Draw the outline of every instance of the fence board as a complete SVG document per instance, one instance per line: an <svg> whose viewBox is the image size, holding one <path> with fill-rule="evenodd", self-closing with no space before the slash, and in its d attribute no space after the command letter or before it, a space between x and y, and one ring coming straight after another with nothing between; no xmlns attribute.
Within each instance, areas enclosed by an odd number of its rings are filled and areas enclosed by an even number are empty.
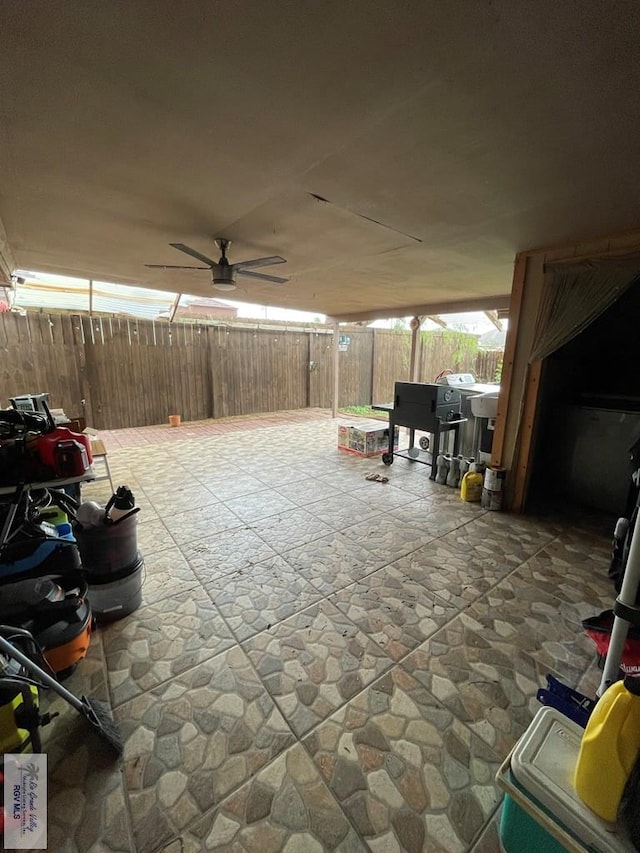
<svg viewBox="0 0 640 853"><path fill-rule="evenodd" d="M309 407L329 408L332 404L333 382L333 370L331 354L332 350L332 335L317 332L309 332Z"/></svg>
<svg viewBox="0 0 640 853"><path fill-rule="evenodd" d="M158 323L121 318L91 318L86 315L52 315L32 313L25 317L10 313L0 315L0 394L3 402L17 394L48 390L53 407L62 407L71 416L85 415L88 423L99 429L130 427L166 422L168 414L181 414L184 421L287 409L331 406L333 389L332 335L314 330L273 329ZM341 332L351 337L349 348L340 354L340 405L361 405L392 400L394 381L409 379L410 337L409 331L342 327ZM442 369L474 373L480 382L494 381L502 359L501 352L477 352L476 338L461 333L437 332L421 335L419 354L420 381L431 382Z"/></svg>
<svg viewBox="0 0 640 853"><path fill-rule="evenodd" d="M392 401L394 392L395 381L409 381L409 375L411 340L410 332L405 330L400 331L392 330L376 330L376 343L375 360L373 364L373 398L371 402L378 403L384 403Z"/></svg>
<svg viewBox="0 0 640 853"><path fill-rule="evenodd" d="M475 373L479 382L491 383L500 381L504 352L501 350L493 350L489 351L479 351L477 355L475 366Z"/></svg>

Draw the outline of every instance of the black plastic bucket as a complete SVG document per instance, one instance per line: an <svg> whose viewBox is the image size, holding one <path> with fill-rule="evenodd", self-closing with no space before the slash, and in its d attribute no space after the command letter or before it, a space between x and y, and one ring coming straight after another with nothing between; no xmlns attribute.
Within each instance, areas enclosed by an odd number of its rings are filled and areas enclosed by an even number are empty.
<svg viewBox="0 0 640 853"><path fill-rule="evenodd" d="M105 575L118 572L134 563L137 557L137 529L138 519L136 513L117 523L98 527L82 528L76 524L74 531L80 553L81 561L86 572L91 575Z"/></svg>

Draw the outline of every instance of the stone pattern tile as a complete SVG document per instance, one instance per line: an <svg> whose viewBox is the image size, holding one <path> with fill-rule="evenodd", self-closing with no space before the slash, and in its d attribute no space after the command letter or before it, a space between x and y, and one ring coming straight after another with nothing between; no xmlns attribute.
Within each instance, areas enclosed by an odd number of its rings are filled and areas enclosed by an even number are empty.
<svg viewBox="0 0 640 853"><path fill-rule="evenodd" d="M585 604L594 612L612 607L612 586L607 576L611 555L596 552L582 555L575 549L568 549L555 540L540 551L515 570L513 577L522 579L548 594L552 595L565 602L579 606Z"/></svg>
<svg viewBox="0 0 640 853"><path fill-rule="evenodd" d="M48 757L48 849L69 853L98 849L107 853L117 853L134 850L122 774L110 751L81 715L65 701L49 690L40 692L41 710L59 714L49 725L41 729L43 748ZM94 632L86 659L80 662L72 676L65 680L64 686L77 696L85 695L109 704L107 680L100 632Z"/></svg>
<svg viewBox="0 0 640 853"><path fill-rule="evenodd" d="M122 767L103 755L102 743L77 713L48 691L42 703L61 713L42 733L50 764L50 847L63 853L125 851L279 851L426 850L438 853L499 853L494 768L525 729L538 706L534 694L549 671L592 696L600 680L592 645L583 635L579 620L612 605L614 594L606 575L610 557L610 530L594 534L588 518L576 517L572 524L485 512L479 505L461 503L458 492L430 481L427 469L399 457L389 469L378 459L361 459L336 449L337 421L304 412L261 416L187 425L179 431L161 427L109 434L113 481L131 485L140 507L138 544L145 558L144 605L124 620L94 633L88 655L67 684L74 692L116 702L115 715L126 742ZM111 487L103 482L83 487L83 497L107 502ZM386 485L364 480L374 470L390 478Z"/></svg>
<svg viewBox="0 0 640 853"><path fill-rule="evenodd" d="M191 542L210 537L218 533L236 528L245 526L241 519L224 504L220 503L209 506L199 506L195 503L191 509L178 512L170 511L163 518L164 523L175 541L180 547L188 546Z"/></svg>
<svg viewBox="0 0 640 853"><path fill-rule="evenodd" d="M321 773L370 849L415 853L433 849L464 853L499 801L493 778L499 764L498 756L402 668L395 668L360 694L305 739L305 743Z"/></svg>
<svg viewBox="0 0 640 853"><path fill-rule="evenodd" d="M48 763L48 828L47 849L59 853L80 853L93 850L103 853L127 853L136 849L131 830L122 774L112 755L102 744L97 735L88 732L83 724L81 732L71 729L45 745Z"/></svg>
<svg viewBox="0 0 640 853"><path fill-rule="evenodd" d="M118 705L187 670L235 644L235 640L220 614L204 590L196 588L188 592L178 594L141 608L128 619L114 623L102 631L113 705Z"/></svg>
<svg viewBox="0 0 640 853"><path fill-rule="evenodd" d="M373 642L333 605L327 601L322 601L274 628L250 639L244 646L264 683L297 735L303 734L347 701L391 665L391 661Z"/></svg>
<svg viewBox="0 0 640 853"><path fill-rule="evenodd" d="M535 695L549 669L541 665L535 658L520 650L513 640L509 642L494 636L488 636L484 624L474 619L467 609L404 660L402 665L460 720L485 741L499 755L504 757L527 727L538 706ZM564 676L553 673L563 681Z"/></svg>
<svg viewBox="0 0 640 853"><path fill-rule="evenodd" d="M503 565L477 567L472 565L467 554L458 550L441 537L399 559L392 565L399 571L435 594L442 600L462 609L485 593L507 575L509 569Z"/></svg>
<svg viewBox="0 0 640 853"><path fill-rule="evenodd" d="M319 592L298 573L279 555L260 564L240 569L205 587L211 599L226 619L238 640L244 640L282 621L320 598Z"/></svg>
<svg viewBox="0 0 640 853"><path fill-rule="evenodd" d="M257 521L251 525L252 529L271 547L278 553L282 553L304 545L331 532L331 527L317 518L309 511L301 509L297 509L288 512Z"/></svg>
<svg viewBox="0 0 640 853"><path fill-rule="evenodd" d="M338 532L314 540L307 545L288 551L285 556L288 563L324 595L329 595L333 592L354 582L382 567L386 561L384 557L375 555L369 550Z"/></svg>
<svg viewBox="0 0 640 853"><path fill-rule="evenodd" d="M233 572L262 562L275 555L275 551L250 529L245 526L214 534L209 537L195 541L182 547L182 552L192 570L203 584L209 583Z"/></svg>
<svg viewBox="0 0 640 853"><path fill-rule="evenodd" d="M379 570L332 596L330 600L394 660L399 660L433 634L446 622L455 616L457 612L455 608L443 602L393 565Z"/></svg>
<svg viewBox="0 0 640 853"><path fill-rule="evenodd" d="M169 548L176 548L176 543L163 522L158 519L138 524L137 529L137 541L139 551L146 557L159 551L165 550ZM144 514L141 509L139 516Z"/></svg>
<svg viewBox="0 0 640 853"><path fill-rule="evenodd" d="M383 514L346 528L343 532L346 537L372 552L375 557L389 561L389 556L397 558L413 551L433 540L437 535L433 529L429 530L427 525L419 523L404 523L398 518Z"/></svg>
<svg viewBox="0 0 640 853"><path fill-rule="evenodd" d="M199 586L199 581L177 546L157 552L144 561L143 600L144 604L151 604L160 600Z"/></svg>
<svg viewBox="0 0 640 853"><path fill-rule="evenodd" d="M265 489L255 493L241 496L228 500L226 504L243 522L248 523L262 519L297 508L298 504L273 490Z"/></svg>
<svg viewBox="0 0 640 853"><path fill-rule="evenodd" d="M484 596L469 607L466 614L482 625L482 634L486 642L493 643L506 642L525 652L550 669L556 668L563 676L564 682L574 685L588 666L593 656L593 645L580 628L582 615L593 612L587 605L586 611L566 602L559 612L560 602L556 597L535 586L522 581L515 574L504 579Z"/></svg>
<svg viewBox="0 0 640 853"><path fill-rule="evenodd" d="M486 514L469 522L446 534L442 538L443 543L450 545L461 555L467 555L471 565L481 571L494 568L507 572L514 569L551 541L552 537L544 530L533 529L529 526L520 524L516 521L506 522L500 518L498 513L484 513Z"/></svg>
<svg viewBox="0 0 640 853"><path fill-rule="evenodd" d="M309 507L309 511L315 514L314 507L309 505L316 504L318 501L330 499L336 496L340 496L341 492L329 483L318 478L304 477L292 482L282 483L274 487L286 498L299 506L304 508Z"/></svg>
<svg viewBox="0 0 640 853"><path fill-rule="evenodd" d="M124 777L128 794L137 849L145 853L170 840L198 817L213 807L295 741L287 724L255 674L246 656L239 647L235 647L116 708L115 716L125 739Z"/></svg>
<svg viewBox="0 0 640 853"><path fill-rule="evenodd" d="M471 849L469 853L499 853L503 850L500 840L499 831L501 812L501 807L499 807L495 814L486 825Z"/></svg>
<svg viewBox="0 0 640 853"><path fill-rule="evenodd" d="M367 501L361 500L348 493L339 493L337 496L323 499L316 502L308 509L314 517L326 523L336 531L340 531L347 527L357 523L382 514L383 510L373 506Z"/></svg>
<svg viewBox="0 0 640 853"><path fill-rule="evenodd" d="M343 853L364 853L367 849L335 801L306 750L297 743L232 795L218 808L196 822L180 840L183 853L210 851L258 850L262 853L295 853L321 853L335 851Z"/></svg>

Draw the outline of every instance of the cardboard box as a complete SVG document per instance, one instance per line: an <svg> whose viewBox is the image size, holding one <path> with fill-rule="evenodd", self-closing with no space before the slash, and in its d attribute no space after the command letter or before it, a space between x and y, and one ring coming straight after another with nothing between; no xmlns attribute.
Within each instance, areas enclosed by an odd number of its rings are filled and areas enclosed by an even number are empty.
<svg viewBox="0 0 640 853"><path fill-rule="evenodd" d="M355 424L338 426L338 448L364 457L376 456L388 451L389 439L389 429L382 421L374 420L363 420ZM398 448L398 429L396 426L394 438L394 449Z"/></svg>

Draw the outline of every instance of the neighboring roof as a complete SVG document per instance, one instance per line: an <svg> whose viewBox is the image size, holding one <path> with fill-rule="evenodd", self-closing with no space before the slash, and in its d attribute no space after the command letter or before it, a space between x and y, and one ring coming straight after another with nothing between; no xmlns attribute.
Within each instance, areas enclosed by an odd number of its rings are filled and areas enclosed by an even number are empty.
<svg viewBox="0 0 640 853"><path fill-rule="evenodd" d="M189 307L194 308L213 308L224 309L229 311L238 310L236 308L223 301L213 298L197 298L193 299L185 298L181 303L180 308L185 308Z"/></svg>
<svg viewBox="0 0 640 853"><path fill-rule="evenodd" d="M161 312L170 310L175 294L132 286L118 285L106 282L93 282L93 296L91 301L89 280L20 271L19 275L25 278L25 283L16 283L13 304L17 308L59 311L89 312L91 302L94 313L132 316L142 319L155 319Z"/></svg>
<svg viewBox="0 0 640 853"><path fill-rule="evenodd" d="M640 159L640 3L595 0L458 2L397 2L365 0L282 3L251 0L221 3L138 0L134 3L0 3L2 118L0 178L1 257L25 267L207 296L211 285L208 271L146 269L145 264L188 265L191 260L168 244L184 243L217 260L214 236L231 238L230 261L280 254L288 261L273 271L292 279L284 287L244 278L233 299L356 319L507 306L516 251L637 227Z"/></svg>

